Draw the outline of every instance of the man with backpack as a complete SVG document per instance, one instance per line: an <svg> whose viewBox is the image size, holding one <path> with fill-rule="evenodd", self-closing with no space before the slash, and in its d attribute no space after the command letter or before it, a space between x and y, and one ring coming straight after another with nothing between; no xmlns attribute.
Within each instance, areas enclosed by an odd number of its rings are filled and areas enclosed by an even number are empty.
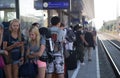
<svg viewBox="0 0 120 78"><path fill-rule="evenodd" d="M84 38L82 30L83 30L82 27L82 26L77 25L75 26L76 28L77 29L75 35L76 33L76 42L75 40L74 45L76 49L77 55L77 59L80 60L81 64L82 65L86 64L84 62L84 44L87 45L88 45L88 44Z"/></svg>
<svg viewBox="0 0 120 78"><path fill-rule="evenodd" d="M60 28L59 29L60 25L60 18L57 16L55 16L51 18L51 22L52 26L50 28L52 41L53 43L53 52L54 52L53 56L55 57L53 61L49 63L48 61L47 63L47 67L46 74L47 72L46 77L47 78L52 78L52 76L55 72L56 73L58 78L64 78L64 61L63 50L62 45L63 41L62 36L63 38L62 33L62 32Z"/></svg>

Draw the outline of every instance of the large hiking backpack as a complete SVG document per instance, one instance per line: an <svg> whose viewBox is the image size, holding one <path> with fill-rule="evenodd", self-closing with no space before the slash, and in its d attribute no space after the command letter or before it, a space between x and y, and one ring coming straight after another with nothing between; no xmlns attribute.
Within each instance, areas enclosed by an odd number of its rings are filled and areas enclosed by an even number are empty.
<svg viewBox="0 0 120 78"><path fill-rule="evenodd" d="M74 32L71 28L66 28L67 31L66 36L66 40L70 42L74 42L76 40L76 36Z"/></svg>
<svg viewBox="0 0 120 78"><path fill-rule="evenodd" d="M45 37L46 41L46 49L42 57L38 58L41 60L44 60L50 62L54 59L53 52L53 48L51 36L51 33L49 29L45 27L43 27L39 29L40 34Z"/></svg>

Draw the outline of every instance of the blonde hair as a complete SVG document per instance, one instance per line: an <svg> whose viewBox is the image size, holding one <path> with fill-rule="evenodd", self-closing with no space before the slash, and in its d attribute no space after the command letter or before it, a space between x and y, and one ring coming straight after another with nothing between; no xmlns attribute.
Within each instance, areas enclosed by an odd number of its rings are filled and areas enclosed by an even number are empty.
<svg viewBox="0 0 120 78"><path fill-rule="evenodd" d="M13 30L12 31L12 26L14 22L15 22L19 23L18 36L18 38L21 42L21 35L20 26L20 21L18 19L15 19L11 20L9 27L9 28L11 34Z"/></svg>
<svg viewBox="0 0 120 78"><path fill-rule="evenodd" d="M41 38L39 30L37 27L31 27L29 31L29 34L31 32L35 33L36 37L35 41L38 47L39 45L40 47L40 38ZM30 37L29 40L30 44L32 41Z"/></svg>

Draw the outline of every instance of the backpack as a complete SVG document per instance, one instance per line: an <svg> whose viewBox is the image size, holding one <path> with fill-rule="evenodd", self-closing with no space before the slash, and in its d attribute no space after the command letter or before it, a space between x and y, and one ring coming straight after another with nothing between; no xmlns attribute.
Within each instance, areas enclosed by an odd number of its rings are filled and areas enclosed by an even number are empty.
<svg viewBox="0 0 120 78"><path fill-rule="evenodd" d="M67 28L66 30L67 30L66 36L66 40L69 42L74 42L76 40L76 36L74 32L71 28Z"/></svg>
<svg viewBox="0 0 120 78"><path fill-rule="evenodd" d="M47 52L52 52L53 51L52 46L51 31L47 28L45 27L41 27L39 30L40 34L44 37L45 37L46 43L46 48Z"/></svg>
<svg viewBox="0 0 120 78"><path fill-rule="evenodd" d="M57 31L51 31L51 37L53 45L53 51L56 52L60 51L61 49L61 44L58 40L58 38L59 30Z"/></svg>
<svg viewBox="0 0 120 78"><path fill-rule="evenodd" d="M52 62L54 58L53 53L53 48L51 36L51 32L48 28L44 27L41 27L39 30L40 34L45 37L46 43L46 48L44 53L39 59L43 61L45 61Z"/></svg>

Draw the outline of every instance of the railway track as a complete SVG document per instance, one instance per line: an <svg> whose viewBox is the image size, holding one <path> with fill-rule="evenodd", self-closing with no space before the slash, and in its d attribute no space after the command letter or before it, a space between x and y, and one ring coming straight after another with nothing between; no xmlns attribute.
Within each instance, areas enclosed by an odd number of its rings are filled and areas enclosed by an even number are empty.
<svg viewBox="0 0 120 78"><path fill-rule="evenodd" d="M106 54L112 68L116 77L116 78L120 78L120 61L119 63L120 57L120 46L119 46L112 41L111 40L103 39L99 38L101 45L103 48Z"/></svg>

